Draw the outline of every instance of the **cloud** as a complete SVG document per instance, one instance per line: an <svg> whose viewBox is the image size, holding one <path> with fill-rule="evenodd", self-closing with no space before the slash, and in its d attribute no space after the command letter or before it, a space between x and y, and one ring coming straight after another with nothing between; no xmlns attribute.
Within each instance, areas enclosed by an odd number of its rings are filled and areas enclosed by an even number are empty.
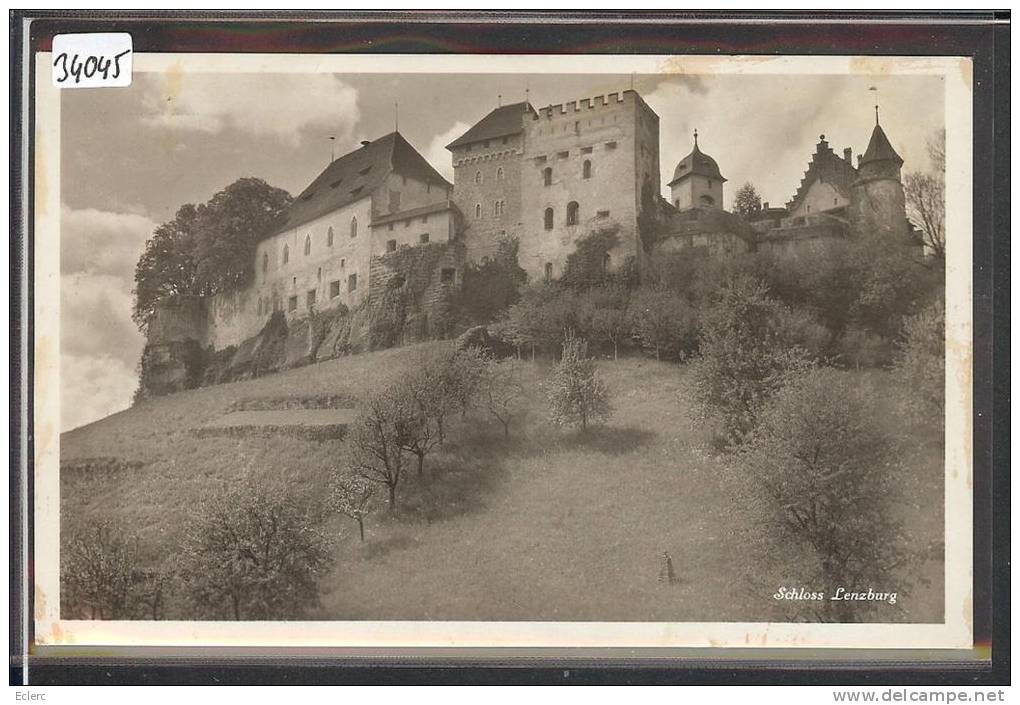
<svg viewBox="0 0 1020 705"><path fill-rule="evenodd" d="M107 356L82 356L61 354L61 431L67 431L129 407L138 380L133 365L128 365L122 360Z"/></svg>
<svg viewBox="0 0 1020 705"><path fill-rule="evenodd" d="M61 214L61 272L65 274L80 273L107 274L130 278L133 274L134 266L143 250L146 241L153 233L156 223L143 215L132 213L121 213L91 209L72 209L65 206Z"/></svg>
<svg viewBox="0 0 1020 705"><path fill-rule="evenodd" d="M141 120L149 126L179 130L216 133L233 128L260 137L273 137L291 145L299 144L303 131L314 129L348 140L360 117L357 91L334 74L168 74L152 83L144 102L146 113Z"/></svg>
<svg viewBox="0 0 1020 705"><path fill-rule="evenodd" d="M144 346L144 339L132 321L134 267L156 223L144 215L89 209L74 209L64 206L61 215L61 263L60 296L61 305L62 429L66 430L95 420L127 406L137 385L136 366Z"/></svg>
<svg viewBox="0 0 1020 705"><path fill-rule="evenodd" d="M424 155L431 165L439 171L448 181L453 182L453 170L451 154L445 147L466 132L472 126L466 122L458 121L444 132L435 136L431 141Z"/></svg>

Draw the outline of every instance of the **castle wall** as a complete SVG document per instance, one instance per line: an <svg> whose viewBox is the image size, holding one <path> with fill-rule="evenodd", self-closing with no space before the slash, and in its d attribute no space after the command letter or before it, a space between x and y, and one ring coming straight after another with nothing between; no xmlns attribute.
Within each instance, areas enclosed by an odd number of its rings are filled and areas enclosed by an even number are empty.
<svg viewBox="0 0 1020 705"><path fill-rule="evenodd" d="M367 288L371 253L371 199L365 198L338 210L262 241L256 246L254 279L249 286L235 291L218 294L208 300L208 328L202 345L219 349L238 344L259 331L275 310L283 311L288 320L343 304L351 308L361 301ZM310 252L306 255L304 250L306 238L310 238ZM333 244L329 244L328 229L333 227ZM288 253L288 262L283 262L285 246ZM351 227L356 219L357 228Z"/></svg>
<svg viewBox="0 0 1020 705"><path fill-rule="evenodd" d="M801 201L794 210L790 212L790 217L802 217L847 205L850 201L838 191L834 185L817 179L811 185Z"/></svg>
<svg viewBox="0 0 1020 705"><path fill-rule="evenodd" d="M621 225L621 244L610 253L612 265L616 266L629 256L638 255L637 217L640 203L640 186L647 175L649 188L658 190L658 125L654 115L632 91L544 108L525 122L525 151L521 164L522 225L518 260L533 282L543 279L549 266L553 278L561 276L567 256L575 250L575 243L589 233L594 221L610 217ZM576 224L567 223L568 206L572 201L578 204ZM553 213L552 229L545 228L545 211L551 208ZM585 178L584 161L591 162L591 177ZM546 186L544 171L551 168L551 182ZM639 117L647 124L639 126Z"/></svg>

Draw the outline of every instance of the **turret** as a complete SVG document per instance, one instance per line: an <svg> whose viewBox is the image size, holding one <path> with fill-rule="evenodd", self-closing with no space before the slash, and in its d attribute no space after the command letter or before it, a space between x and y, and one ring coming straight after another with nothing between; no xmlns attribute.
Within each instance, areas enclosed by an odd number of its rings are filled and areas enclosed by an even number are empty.
<svg viewBox="0 0 1020 705"><path fill-rule="evenodd" d="M698 143L698 133L695 129L693 151L678 163L672 180L668 185L671 190L671 202L679 211L695 207L704 207L723 208L723 185L726 180L721 174L717 162L711 157L701 152Z"/></svg>
<svg viewBox="0 0 1020 705"><path fill-rule="evenodd" d="M902 159L894 149L879 122L878 109L876 105L874 128L866 151L858 157L858 172L856 181L852 184L852 199L850 213L851 223L855 233L861 236L906 241L910 232L910 226L906 217L904 192L901 180Z"/></svg>

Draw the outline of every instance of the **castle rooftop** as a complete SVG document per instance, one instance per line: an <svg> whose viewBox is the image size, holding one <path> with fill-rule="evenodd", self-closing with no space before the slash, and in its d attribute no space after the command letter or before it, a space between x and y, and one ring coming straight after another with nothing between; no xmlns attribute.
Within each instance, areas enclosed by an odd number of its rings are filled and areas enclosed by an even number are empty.
<svg viewBox="0 0 1020 705"><path fill-rule="evenodd" d="M682 159L675 169L672 181L667 186L672 186L688 176L699 175L725 182L726 180L721 174L717 162L711 157L700 151L697 140L697 135L695 131L695 140L692 152Z"/></svg>
<svg viewBox="0 0 1020 705"><path fill-rule="evenodd" d="M296 197L292 203L270 227L262 238L270 237L308 222L367 197L384 183L390 172L449 188L453 188L399 132L392 132L373 141L363 143L361 147L336 159L305 189Z"/></svg>
<svg viewBox="0 0 1020 705"><path fill-rule="evenodd" d="M893 161L902 166L903 161L893 147L876 119L876 123L867 149L861 158L860 163L864 164L875 161Z"/></svg>
<svg viewBox="0 0 1020 705"><path fill-rule="evenodd" d="M523 131L523 114L528 113L534 113L534 108L527 102L520 102L496 108L484 117L461 136L445 147L450 150L478 142L518 134Z"/></svg>

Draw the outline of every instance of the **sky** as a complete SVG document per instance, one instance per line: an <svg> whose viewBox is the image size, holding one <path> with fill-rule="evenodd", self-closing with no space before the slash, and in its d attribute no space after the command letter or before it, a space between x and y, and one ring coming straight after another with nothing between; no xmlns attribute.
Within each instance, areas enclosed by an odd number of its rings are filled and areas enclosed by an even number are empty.
<svg viewBox="0 0 1020 705"><path fill-rule="evenodd" d="M443 148L498 105L529 99L535 108L635 88L660 117L660 161L664 194L677 162L691 151L693 129L698 129L700 149L717 160L726 183L725 208L741 184L753 182L764 200L780 206L792 197L822 133L838 155L846 146L863 153L874 125L875 85L881 106L882 127L905 162L904 172L930 169L924 142L944 127L943 79L933 76L736 75L374 74L136 74L130 88L61 91L61 306L62 430L72 429L128 407L137 385L137 367L145 341L131 320L134 266L155 226L171 219L181 204L202 202L240 177L255 176L297 195L329 162L332 135L338 156L394 129L394 125L442 174L452 181L451 155Z"/></svg>

